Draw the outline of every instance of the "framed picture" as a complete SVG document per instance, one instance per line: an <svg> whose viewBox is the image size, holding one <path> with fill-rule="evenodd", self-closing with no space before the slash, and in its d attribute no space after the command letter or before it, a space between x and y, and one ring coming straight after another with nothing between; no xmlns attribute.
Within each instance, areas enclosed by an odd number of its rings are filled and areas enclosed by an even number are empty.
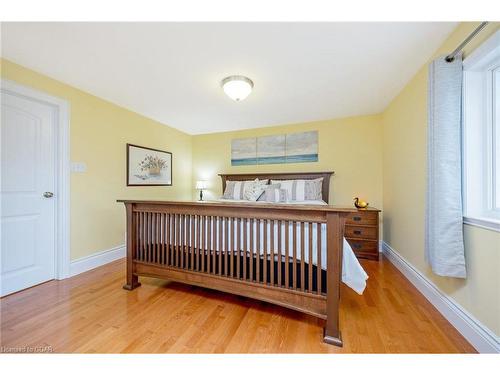
<svg viewBox="0 0 500 375"><path fill-rule="evenodd" d="M139 146L131 144L127 144L127 186L172 186L172 153L165 151Z"/></svg>
<svg viewBox="0 0 500 375"><path fill-rule="evenodd" d="M310 131L306 132L266 136L255 138L245 138L233 139L231 143L231 165L235 166L291 163L314 162L318 162L318 131Z"/></svg>

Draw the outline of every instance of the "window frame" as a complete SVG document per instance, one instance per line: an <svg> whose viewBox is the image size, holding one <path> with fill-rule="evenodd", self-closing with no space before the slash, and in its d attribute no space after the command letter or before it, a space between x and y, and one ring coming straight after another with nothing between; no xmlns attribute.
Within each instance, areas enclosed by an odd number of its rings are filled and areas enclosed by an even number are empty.
<svg viewBox="0 0 500 375"><path fill-rule="evenodd" d="M500 69L500 30L498 30L463 61L463 88L462 99L463 137L462 152L463 174L463 215L464 223L500 232L500 199L498 195L500 180L497 163L500 159L500 103L500 88L496 87L499 81Z"/></svg>

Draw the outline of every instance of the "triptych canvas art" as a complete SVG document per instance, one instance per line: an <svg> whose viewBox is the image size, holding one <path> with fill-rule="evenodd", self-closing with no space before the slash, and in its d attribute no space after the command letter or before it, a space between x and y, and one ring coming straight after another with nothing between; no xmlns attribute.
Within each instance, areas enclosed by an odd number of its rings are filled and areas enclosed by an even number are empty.
<svg viewBox="0 0 500 375"><path fill-rule="evenodd" d="M231 166L247 165L266 164L298 163L305 162L314 162L318 161L318 131L307 132L266 136L261 137L233 139L231 146Z"/></svg>

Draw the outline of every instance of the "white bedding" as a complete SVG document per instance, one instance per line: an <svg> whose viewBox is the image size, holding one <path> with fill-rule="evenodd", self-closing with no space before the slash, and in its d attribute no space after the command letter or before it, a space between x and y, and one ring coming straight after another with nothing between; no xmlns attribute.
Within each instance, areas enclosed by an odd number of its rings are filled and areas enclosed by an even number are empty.
<svg viewBox="0 0 500 375"><path fill-rule="evenodd" d="M358 261L346 239L344 237L343 242L342 273L342 282L361 295L366 287L366 282L368 276ZM326 242L326 224L321 224L321 267L326 270L327 259ZM318 265L317 232L317 224L313 224L312 237L312 261L314 265ZM267 241L268 247L266 251L269 255L271 251L270 245L271 241L271 236L274 236L274 243L277 244L278 234L278 226L274 225L274 233L271 232L269 223L267 226ZM304 261L309 263L309 251L308 247L309 239L309 230L308 225L305 225L304 232ZM297 239L297 259L301 259L302 250L301 247L301 231L298 222L296 231ZM311 205L326 205L325 201L293 201L286 204ZM260 241L253 241L254 247L257 242L262 245L264 242L264 223L260 224ZM233 202L253 204L269 204L269 202L252 202L222 199L221 202ZM293 228L291 224L288 228L289 242L292 245L293 237ZM286 231L285 224L282 224L281 232L283 244ZM232 239L232 234L235 230L236 227L229 227L228 236ZM253 248L253 253L257 253L264 254L264 248L257 249ZM256 223L254 223L253 233L256 237L257 230ZM289 255L292 256L293 252L292 246L289 246ZM246 249L250 249L250 240L248 237ZM249 222L247 225L247 234L250 226ZM240 246L244 245L242 238ZM276 250L274 255L277 256Z"/></svg>
<svg viewBox="0 0 500 375"><path fill-rule="evenodd" d="M226 199L220 199L214 200L218 202L234 203L255 204L277 204L298 205L327 205L327 203L322 200L316 200L296 201L289 201L285 203L284 202L276 203L272 203L265 201L252 201L242 200Z"/></svg>

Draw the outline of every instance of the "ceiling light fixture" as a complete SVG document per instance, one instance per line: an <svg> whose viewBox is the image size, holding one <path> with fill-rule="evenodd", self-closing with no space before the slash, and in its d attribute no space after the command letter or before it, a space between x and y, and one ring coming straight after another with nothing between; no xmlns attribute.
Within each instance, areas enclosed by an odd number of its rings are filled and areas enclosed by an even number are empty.
<svg viewBox="0 0 500 375"><path fill-rule="evenodd" d="M221 81L221 85L226 95L235 101L241 101L245 99L251 92L253 88L253 82L248 77L237 75L229 76L225 78Z"/></svg>

